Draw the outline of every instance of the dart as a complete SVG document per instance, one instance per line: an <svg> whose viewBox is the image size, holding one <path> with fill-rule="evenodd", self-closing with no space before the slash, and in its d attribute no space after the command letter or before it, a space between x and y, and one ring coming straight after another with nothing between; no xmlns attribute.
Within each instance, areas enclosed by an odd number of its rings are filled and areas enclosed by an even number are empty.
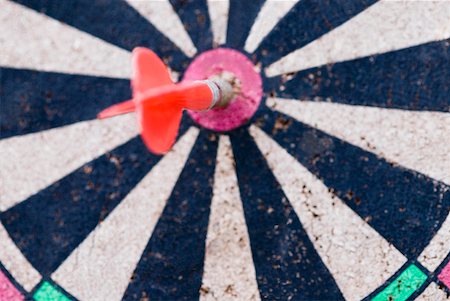
<svg viewBox="0 0 450 301"><path fill-rule="evenodd" d="M186 81L176 84L171 80L169 70L157 55L149 49L138 47L133 50L133 74L132 81L133 99L122 102L109 107L99 113L97 117L102 119L132 112L137 112L141 134L144 142L150 151L156 154L165 154L171 147L175 141L184 109L199 111L210 110L227 106L234 96L233 88L228 81L217 77L210 80Z"/></svg>

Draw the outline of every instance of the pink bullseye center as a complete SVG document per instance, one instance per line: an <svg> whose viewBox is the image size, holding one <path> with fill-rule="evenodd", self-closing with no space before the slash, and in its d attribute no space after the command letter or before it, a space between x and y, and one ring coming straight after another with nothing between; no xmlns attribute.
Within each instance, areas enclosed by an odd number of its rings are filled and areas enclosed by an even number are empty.
<svg viewBox="0 0 450 301"><path fill-rule="evenodd" d="M194 121L206 128L217 131L228 131L238 127L246 123L255 113L260 103L263 92L262 89L262 81L260 76L252 62L244 54L232 49L219 48L202 53L193 61L185 72L183 80L193 81L206 79L226 73L234 76L240 87L240 91L234 99L225 107L200 112L188 111L189 114Z"/></svg>

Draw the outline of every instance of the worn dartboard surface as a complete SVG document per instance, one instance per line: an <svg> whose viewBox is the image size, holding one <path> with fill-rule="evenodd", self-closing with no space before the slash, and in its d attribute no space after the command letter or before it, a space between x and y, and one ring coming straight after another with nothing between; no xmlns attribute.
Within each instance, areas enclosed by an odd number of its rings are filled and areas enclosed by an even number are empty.
<svg viewBox="0 0 450 301"><path fill-rule="evenodd" d="M85 301L124 300L447 300L450 290L450 108L449 73L450 2L444 1L302 0L298 1L226 0L166 1L120 0L0 0L0 129L0 300L81 300ZM151 155L140 140L134 114L97 121L97 112L130 97L131 50L138 46L148 47L161 56L179 81L195 58L214 48L233 49L249 59L262 80L263 95L257 111L244 125L227 132L208 131L185 113L176 144L166 156Z"/></svg>

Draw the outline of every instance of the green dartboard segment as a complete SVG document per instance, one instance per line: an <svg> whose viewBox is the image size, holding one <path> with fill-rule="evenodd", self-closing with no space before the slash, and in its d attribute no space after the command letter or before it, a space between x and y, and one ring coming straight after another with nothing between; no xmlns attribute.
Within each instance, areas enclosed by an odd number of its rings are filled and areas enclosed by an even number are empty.
<svg viewBox="0 0 450 301"><path fill-rule="evenodd" d="M388 286L375 297L371 301L403 301L410 297L426 280L427 278L426 274L421 271L416 265L412 264L405 270Z"/></svg>
<svg viewBox="0 0 450 301"><path fill-rule="evenodd" d="M42 284L39 288L35 293L33 297L36 301L71 301L71 299L70 299L64 295L65 294L48 282L44 281Z"/></svg>

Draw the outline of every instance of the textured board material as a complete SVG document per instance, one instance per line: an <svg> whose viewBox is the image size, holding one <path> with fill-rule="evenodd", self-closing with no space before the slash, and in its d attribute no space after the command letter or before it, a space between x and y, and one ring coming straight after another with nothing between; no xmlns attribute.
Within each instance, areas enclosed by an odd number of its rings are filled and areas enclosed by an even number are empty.
<svg viewBox="0 0 450 301"><path fill-rule="evenodd" d="M165 205L167 199L186 160L198 133L197 129L192 128L177 142L172 151L159 162L150 171L125 198L118 206L79 246L52 275L52 279L56 281L72 294L81 300L87 300L92 299L97 300L106 299L112 301L121 299L128 284L128 280L141 256L147 240L149 239ZM107 279L103 279L102 275L111 275ZM78 261L83 261L86 265L79 265ZM130 220L128 216L134 216Z"/></svg>
<svg viewBox="0 0 450 301"><path fill-rule="evenodd" d="M223 300L232 297L243 300L261 300L259 294L248 234L248 230L246 226L235 170L233 166L234 160L229 137L223 135L219 141L216 167L210 218L206 243L205 258L205 263L201 293L201 300Z"/></svg>
<svg viewBox="0 0 450 301"><path fill-rule="evenodd" d="M418 301L448 301L450 297L447 297L447 293L436 284L436 283L432 282L415 300Z"/></svg>
<svg viewBox="0 0 450 301"><path fill-rule="evenodd" d="M0 263L2 290L25 300L127 301L170 300L250 300L355 301L377 299L441 301L449 298L450 200L449 136L450 132L449 62L450 57L450 1L329 0L174 0L152 1L126 0L0 0ZM232 85L239 94L234 103L221 111L184 114L174 148L162 157L151 154L142 142L134 114L103 120L95 119L100 110L130 98L130 53L136 46L149 48L162 58L174 80L201 80L213 74L237 79Z"/></svg>
<svg viewBox="0 0 450 301"><path fill-rule="evenodd" d="M278 181L301 221L310 239L337 283L346 300L359 300L384 283L406 261L405 257L353 212L338 198L329 192L326 186L263 132L256 127L251 126L250 131ZM326 233L333 233L331 240L327 237ZM353 275L360 275L358 278ZM370 265L370 269L365 268Z"/></svg>

